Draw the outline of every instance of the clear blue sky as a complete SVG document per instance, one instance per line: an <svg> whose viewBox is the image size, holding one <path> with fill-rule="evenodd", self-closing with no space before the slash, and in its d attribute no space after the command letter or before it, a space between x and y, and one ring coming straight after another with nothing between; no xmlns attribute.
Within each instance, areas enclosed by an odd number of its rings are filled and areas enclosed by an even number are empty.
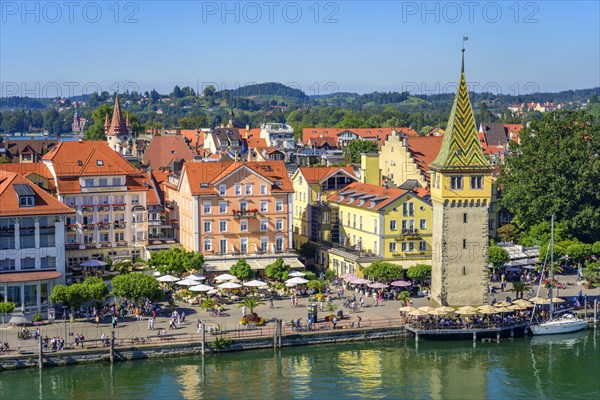
<svg viewBox="0 0 600 400"><path fill-rule="evenodd" d="M0 75L2 94L52 95L59 89L65 96L75 84L74 94L81 94L84 86L89 90L95 82L102 90L114 91L116 83L143 90L155 88L160 92L170 92L175 84L200 89L210 81L229 88L249 83L272 81L295 85L309 94L343 91L371 92L376 90L395 91L408 90L419 93L453 92L460 68L460 48L463 35L469 36L466 55L467 81L476 83L472 88L509 93L587 88L600 86L600 9L598 1L487 2L357 1L318 2L312 1L260 1L254 2L180 1L96 2L76 1L73 7L61 2L26 2L1 0Z"/></svg>

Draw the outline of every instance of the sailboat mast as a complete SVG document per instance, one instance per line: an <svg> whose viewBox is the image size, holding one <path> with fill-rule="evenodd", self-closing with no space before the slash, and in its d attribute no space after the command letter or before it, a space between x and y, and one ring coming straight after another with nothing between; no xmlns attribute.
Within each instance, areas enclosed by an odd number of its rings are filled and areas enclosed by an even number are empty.
<svg viewBox="0 0 600 400"><path fill-rule="evenodd" d="M550 268L550 286L549 290L550 310L550 318L552 321L553 317L554 308L553 299L553 267L554 259L553 261L554 249L554 214L552 214L551 221L551 248L550 255L551 259Z"/></svg>

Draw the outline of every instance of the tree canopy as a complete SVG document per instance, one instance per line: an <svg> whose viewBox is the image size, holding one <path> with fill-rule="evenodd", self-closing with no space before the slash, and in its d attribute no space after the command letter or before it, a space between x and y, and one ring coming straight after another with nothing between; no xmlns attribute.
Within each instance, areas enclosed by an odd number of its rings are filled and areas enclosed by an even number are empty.
<svg viewBox="0 0 600 400"><path fill-rule="evenodd" d="M376 281L387 282L395 280L402 279L405 273L403 267L400 265L382 261L377 261L372 263L367 267L363 271L364 276Z"/></svg>
<svg viewBox="0 0 600 400"><path fill-rule="evenodd" d="M172 273L180 275L193 269L200 270L203 266L204 262L204 258L202 254L191 251L186 251L185 249L177 247L173 247L167 250L163 250L156 252L152 252L147 264L164 274L168 274Z"/></svg>
<svg viewBox="0 0 600 400"><path fill-rule="evenodd" d="M163 299L164 293L158 282L153 276L141 273L129 273L115 276L112 281L113 294L117 296L131 300L137 303L147 300L159 301Z"/></svg>
<svg viewBox="0 0 600 400"><path fill-rule="evenodd" d="M407 271L407 277L412 279L416 279L422 281L427 279L431 277L431 273L432 267L431 265L423 264L418 264L410 267Z"/></svg>
<svg viewBox="0 0 600 400"><path fill-rule="evenodd" d="M501 267L510 261L510 257L507 251L501 247L496 245L490 245L488 248L488 263L492 264L495 269Z"/></svg>
<svg viewBox="0 0 600 400"><path fill-rule="evenodd" d="M283 258L279 257L275 261L274 263L268 265L265 269L265 275L269 278L278 280L283 281L287 279L290 269L289 265L284 263Z"/></svg>
<svg viewBox="0 0 600 400"><path fill-rule="evenodd" d="M53 290L49 298L53 303L64 303L75 309L88 301L93 300L99 304L109 292L107 286L101 278L93 277L89 277L82 284L62 285L56 285Z"/></svg>
<svg viewBox="0 0 600 400"><path fill-rule="evenodd" d="M378 146L376 142L367 140L354 139L350 141L345 150L350 153L352 163L361 163L361 154L368 153L374 153L378 152Z"/></svg>
<svg viewBox="0 0 600 400"><path fill-rule="evenodd" d="M230 273L236 277L241 280L247 280L253 277L254 274L246 260L242 258L238 260L235 264L230 267Z"/></svg>
<svg viewBox="0 0 600 400"><path fill-rule="evenodd" d="M597 187L600 180L600 163L597 158L600 153L600 121L594 121L593 117L583 111L560 111L547 113L541 119L533 121L529 127L523 129L520 134L520 145L511 143L512 154L506 158L499 183L502 188L501 205L515 215L514 220L521 229L527 230L540 221L549 220L552 214L556 215L556 220L565 223L568 232L582 241L590 243L600 239L600 192Z"/></svg>

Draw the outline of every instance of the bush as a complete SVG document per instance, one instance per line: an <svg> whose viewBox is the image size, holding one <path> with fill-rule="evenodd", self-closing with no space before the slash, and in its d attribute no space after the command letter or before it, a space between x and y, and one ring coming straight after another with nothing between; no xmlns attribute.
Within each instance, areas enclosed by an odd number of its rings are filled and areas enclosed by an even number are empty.
<svg viewBox="0 0 600 400"><path fill-rule="evenodd" d="M218 336L215 340L214 342L215 348L216 348L220 350L231 347L231 346L233 342L230 338L222 336Z"/></svg>
<svg viewBox="0 0 600 400"><path fill-rule="evenodd" d="M33 315L32 320L32 322L39 322L43 321L43 319L41 313L37 312Z"/></svg>
<svg viewBox="0 0 600 400"><path fill-rule="evenodd" d="M266 319L262 317L257 317L259 316L255 313L251 313L253 314L248 314L244 317L241 318L240 323L242 325L253 324L257 326L264 326L266 322Z"/></svg>

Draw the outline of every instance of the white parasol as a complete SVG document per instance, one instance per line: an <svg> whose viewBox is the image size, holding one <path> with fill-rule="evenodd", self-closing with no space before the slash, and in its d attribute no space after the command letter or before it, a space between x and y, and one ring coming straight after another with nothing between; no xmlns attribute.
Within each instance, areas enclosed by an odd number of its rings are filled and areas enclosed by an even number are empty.
<svg viewBox="0 0 600 400"><path fill-rule="evenodd" d="M159 278L158 276L157 281L162 282L176 282L180 280L180 278L170 275L165 275L160 277Z"/></svg>
<svg viewBox="0 0 600 400"><path fill-rule="evenodd" d="M293 285L298 285L308 283L309 281L303 278L299 277L295 277L285 281L286 285L288 284Z"/></svg>

